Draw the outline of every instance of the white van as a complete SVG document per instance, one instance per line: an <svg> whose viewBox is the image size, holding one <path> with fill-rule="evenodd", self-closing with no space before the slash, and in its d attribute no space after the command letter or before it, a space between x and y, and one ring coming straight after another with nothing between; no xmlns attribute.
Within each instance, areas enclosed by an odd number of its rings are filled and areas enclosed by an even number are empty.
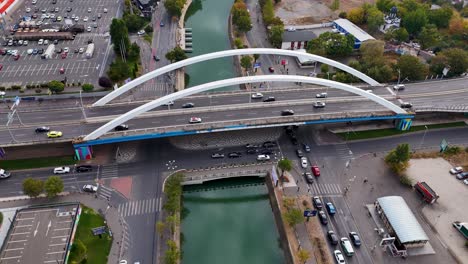
<svg viewBox="0 0 468 264"><path fill-rule="evenodd" d="M349 257L353 256L354 255L354 251L352 246L351 243L348 238L344 237L342 238L341 239L341 245L345 254Z"/></svg>

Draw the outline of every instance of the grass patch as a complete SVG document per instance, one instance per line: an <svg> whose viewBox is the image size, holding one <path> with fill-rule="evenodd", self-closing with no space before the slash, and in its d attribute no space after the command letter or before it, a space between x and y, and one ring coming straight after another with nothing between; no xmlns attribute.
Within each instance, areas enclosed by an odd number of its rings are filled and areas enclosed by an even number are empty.
<svg viewBox="0 0 468 264"><path fill-rule="evenodd" d="M79 240L83 243L86 248L86 253L87 259L86 263L108 263L107 259L110 252L112 242L112 238L107 234L103 234L101 238L93 235L91 229L97 227L104 226L104 218L92 209L82 205L82 211L78 225L75 240ZM80 263L81 258L80 258L79 254L75 253L77 251L72 250L70 254L69 261L68 263Z"/></svg>
<svg viewBox="0 0 468 264"><path fill-rule="evenodd" d="M143 37L145 41L146 41L151 45L152 43L153 33L148 33L150 34L145 34Z"/></svg>
<svg viewBox="0 0 468 264"><path fill-rule="evenodd" d="M0 164L1 168L8 170L13 170L28 169L35 168L48 167L68 165L75 164L76 162L73 156L60 156L58 157L48 157L36 158L26 159L10 160L2 161Z"/></svg>
<svg viewBox="0 0 468 264"><path fill-rule="evenodd" d="M419 126L413 126L407 131L400 131L394 128L383 129L373 130L360 131L352 132L354 131L337 133L336 135L340 136L342 139L349 140L356 140L373 138L377 138L396 135L405 134L413 132L425 130L425 125ZM466 126L466 122L453 122L449 123L427 125L428 130L429 129L448 128L453 127L461 127Z"/></svg>

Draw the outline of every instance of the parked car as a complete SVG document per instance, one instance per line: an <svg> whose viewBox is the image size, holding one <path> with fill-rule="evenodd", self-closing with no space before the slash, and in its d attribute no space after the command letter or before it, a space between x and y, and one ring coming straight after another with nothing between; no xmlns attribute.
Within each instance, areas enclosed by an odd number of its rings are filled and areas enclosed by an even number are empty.
<svg viewBox="0 0 468 264"><path fill-rule="evenodd" d="M463 172L456 175L456 177L457 179L462 180L467 179L468 177L468 172Z"/></svg>
<svg viewBox="0 0 468 264"><path fill-rule="evenodd" d="M337 263L340 264L344 264L346 263L343 255L340 250L335 250L334 253L335 258Z"/></svg>
<svg viewBox="0 0 468 264"><path fill-rule="evenodd" d="M320 210L318 213L318 214L320 221L323 225L327 225L328 223L328 219L324 211Z"/></svg>
<svg viewBox="0 0 468 264"><path fill-rule="evenodd" d="M97 186L89 184L85 185L84 185L82 189L83 189L84 192L88 192L93 193L97 192L98 188Z"/></svg>
<svg viewBox="0 0 468 264"><path fill-rule="evenodd" d="M228 157L231 158L238 158L242 156L243 155L239 152L232 152L228 154Z"/></svg>
<svg viewBox="0 0 468 264"><path fill-rule="evenodd" d="M332 245L337 245L338 243L338 238L334 231L330 230L327 232L327 236L329 240Z"/></svg>
<svg viewBox="0 0 468 264"><path fill-rule="evenodd" d="M263 143L263 147L268 148L277 146L276 145L276 143L272 141L267 141Z"/></svg>
<svg viewBox="0 0 468 264"><path fill-rule="evenodd" d="M318 166L317 165L313 165L311 168L311 170L314 175L314 176L319 177L320 175L320 170Z"/></svg>
<svg viewBox="0 0 468 264"><path fill-rule="evenodd" d="M220 153L213 153L211 156L211 158L216 159L224 158L225 157L224 154Z"/></svg>
<svg viewBox="0 0 468 264"><path fill-rule="evenodd" d="M269 67L268 69L270 73L274 73L275 71L276 70L272 67Z"/></svg>
<svg viewBox="0 0 468 264"><path fill-rule="evenodd" d="M306 181L308 183L312 184L314 180L312 174L308 172L304 172L304 174L303 174Z"/></svg>
<svg viewBox="0 0 468 264"><path fill-rule="evenodd" d="M327 202L326 204L326 208L329 214L330 215L334 215L336 212L336 210L332 202Z"/></svg>
<svg viewBox="0 0 468 264"><path fill-rule="evenodd" d="M129 129L129 126L125 124L121 124L117 126L113 129L116 131L124 131Z"/></svg>
<svg viewBox="0 0 468 264"><path fill-rule="evenodd" d="M49 132L50 130L50 128L45 126L41 126L43 127L37 127L35 130L36 134L37 133Z"/></svg>
<svg viewBox="0 0 468 264"><path fill-rule="evenodd" d="M69 173L70 171L70 167L56 167L58 168L54 168L53 173L56 174L62 174Z"/></svg>
<svg viewBox="0 0 468 264"><path fill-rule="evenodd" d="M270 160L270 156L268 155L262 154L257 156L257 161L266 161Z"/></svg>
<svg viewBox="0 0 468 264"><path fill-rule="evenodd" d="M463 172L463 168L460 166L456 166L458 167L455 167L451 169L450 169L449 173L453 175L458 174L462 172Z"/></svg>
<svg viewBox="0 0 468 264"><path fill-rule="evenodd" d="M300 158L302 158L304 156L302 151L299 149L296 150L296 155Z"/></svg>
<svg viewBox="0 0 468 264"><path fill-rule="evenodd" d="M302 157L301 160L301 167L303 168L307 168L308 164L307 158L306 157Z"/></svg>
<svg viewBox="0 0 468 264"><path fill-rule="evenodd" d="M273 96L269 96L262 101L264 102L271 102L276 101L275 97Z"/></svg>
<svg viewBox="0 0 468 264"><path fill-rule="evenodd" d="M360 238L356 232L350 232L349 235L350 238L353 243L356 247L359 247L361 245L361 241Z"/></svg>
<svg viewBox="0 0 468 264"><path fill-rule="evenodd" d="M137 36L138 34L140 36L145 34L145 31L143 30L141 30L137 32Z"/></svg>
<svg viewBox="0 0 468 264"><path fill-rule="evenodd" d="M64 134L60 131L51 131L47 133L47 137L50 138L55 138L60 137Z"/></svg>
<svg viewBox="0 0 468 264"><path fill-rule="evenodd" d="M323 208L323 204L321 200L318 196L314 196L312 199L314 207L319 210L321 210Z"/></svg>
<svg viewBox="0 0 468 264"><path fill-rule="evenodd" d="M281 116L289 116L294 115L294 111L290 109L285 109L287 110L282 110L281 112Z"/></svg>
<svg viewBox="0 0 468 264"><path fill-rule="evenodd" d="M259 99L263 98L263 94L261 93L253 93L251 96L252 99Z"/></svg>
<svg viewBox="0 0 468 264"><path fill-rule="evenodd" d="M92 171L92 166L90 165L78 165L77 167L76 165L75 171L78 172L85 172Z"/></svg>
<svg viewBox="0 0 468 264"><path fill-rule="evenodd" d="M201 123L202 121L203 120L199 117L191 117L189 121L190 124Z"/></svg>

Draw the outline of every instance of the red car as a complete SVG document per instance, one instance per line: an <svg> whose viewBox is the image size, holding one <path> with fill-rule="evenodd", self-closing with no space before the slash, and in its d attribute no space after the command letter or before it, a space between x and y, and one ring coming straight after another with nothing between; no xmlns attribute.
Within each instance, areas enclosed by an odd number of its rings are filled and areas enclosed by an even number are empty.
<svg viewBox="0 0 468 264"><path fill-rule="evenodd" d="M67 52L66 54L65 52L61 54L61 58L64 59L67 57Z"/></svg>
<svg viewBox="0 0 468 264"><path fill-rule="evenodd" d="M19 54L16 55L12 58L15 60L19 60L20 56Z"/></svg>
<svg viewBox="0 0 468 264"><path fill-rule="evenodd" d="M315 165L311 167L311 170L315 177L316 175L316 177L320 176L320 170L318 166L316 165Z"/></svg>
<svg viewBox="0 0 468 264"><path fill-rule="evenodd" d="M59 71L60 74L64 74L65 72L64 68L60 68Z"/></svg>

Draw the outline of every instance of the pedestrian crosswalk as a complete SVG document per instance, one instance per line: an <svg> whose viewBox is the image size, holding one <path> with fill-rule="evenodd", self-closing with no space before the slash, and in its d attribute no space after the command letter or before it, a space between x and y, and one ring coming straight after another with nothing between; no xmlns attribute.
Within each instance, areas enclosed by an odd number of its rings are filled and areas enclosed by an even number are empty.
<svg viewBox="0 0 468 264"><path fill-rule="evenodd" d="M340 194L343 192L342 191L339 184L321 184L315 183L308 185L308 187L310 189L310 193L314 195L327 195Z"/></svg>
<svg viewBox="0 0 468 264"><path fill-rule="evenodd" d="M160 202L161 202L160 198L153 198L149 199L141 200L130 201L125 203L119 204L118 208L118 212L124 217L147 214L156 212L160 210Z"/></svg>
<svg viewBox="0 0 468 264"><path fill-rule="evenodd" d="M109 200L110 200L111 195L112 197L113 189L108 187L107 187L103 185L102 184L99 188L99 196L104 199Z"/></svg>
<svg viewBox="0 0 468 264"><path fill-rule="evenodd" d="M335 144L334 146L336 151L338 155L342 160L346 160L346 161L354 159L354 156L352 151L351 151L346 143L341 143L339 144Z"/></svg>
<svg viewBox="0 0 468 264"><path fill-rule="evenodd" d="M117 177L118 175L118 164L116 163L113 164L103 165L101 168L100 178L102 179L109 178Z"/></svg>

